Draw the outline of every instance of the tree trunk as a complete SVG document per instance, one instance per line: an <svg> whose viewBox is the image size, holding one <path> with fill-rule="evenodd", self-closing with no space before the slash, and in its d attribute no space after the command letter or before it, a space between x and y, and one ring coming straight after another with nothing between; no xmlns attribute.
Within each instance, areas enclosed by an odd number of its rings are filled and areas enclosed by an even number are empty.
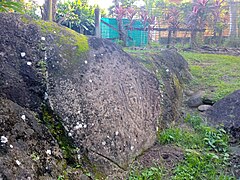
<svg viewBox="0 0 240 180"><path fill-rule="evenodd" d="M236 2L230 1L229 4L230 20L230 37L233 38L238 36L237 31L238 33L237 28L237 13L238 7Z"/></svg>
<svg viewBox="0 0 240 180"><path fill-rule="evenodd" d="M172 31L170 29L168 32L167 46L167 48L169 48L171 43L171 35Z"/></svg>
<svg viewBox="0 0 240 180"><path fill-rule="evenodd" d="M196 42L197 32L194 30L192 30L191 35L190 41L190 45L192 49L196 48Z"/></svg>
<svg viewBox="0 0 240 180"><path fill-rule="evenodd" d="M101 31L100 26L101 16L100 9L98 8L96 8L94 12L95 12L95 36L99 38L101 38Z"/></svg>
<svg viewBox="0 0 240 180"><path fill-rule="evenodd" d="M42 13L41 11L42 15L42 19L48 21L46 20L50 21L54 21L53 20L55 21L56 11L57 8L56 7L57 0L45 0L45 2L43 6Z"/></svg>

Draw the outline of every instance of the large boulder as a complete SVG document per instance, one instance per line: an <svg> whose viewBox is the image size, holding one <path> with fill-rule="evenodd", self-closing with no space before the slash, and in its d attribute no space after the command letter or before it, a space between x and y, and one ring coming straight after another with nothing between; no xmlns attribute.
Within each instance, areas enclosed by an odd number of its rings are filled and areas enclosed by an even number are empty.
<svg viewBox="0 0 240 180"><path fill-rule="evenodd" d="M82 56L78 61L73 63L67 59L59 57L58 59L48 57L51 64L48 69L48 88L49 102L56 113L62 118L62 122L68 133L73 139L76 145L85 147L92 156L93 160L99 156L112 160L103 164L108 164L114 162L118 166L124 169L141 153L153 145L156 139L156 135L157 119L159 115L160 107L160 92L158 88L158 81L154 76L139 65L124 52L111 42L95 38L88 38L89 50L86 56ZM59 50L55 54L62 54L63 50Z"/></svg>
<svg viewBox="0 0 240 180"><path fill-rule="evenodd" d="M156 140L157 128L162 128L179 118L183 84L190 77L187 64L177 52L165 51L148 57L147 64L152 63L154 68L150 71L110 41L81 35L67 28L61 27L54 23L34 20L26 16L0 13L0 36L1 40L0 47L0 97L3 103L0 107L0 116L5 117L8 112L16 115L7 119L13 124L6 124L0 131L4 143L6 136L11 142L16 142L20 139L24 146L20 151L24 155L17 158L24 168L23 158L27 159L27 164L32 165L30 156L36 151L42 157L44 153L48 158L49 150L62 148L63 154L58 158L60 162L67 160L68 165L80 163L82 169L87 168L86 172L91 172L92 179L116 179L125 179L126 170L133 160L154 144ZM54 180L59 172L63 171L62 166L54 168L58 157L54 157L51 162L43 159L41 162L49 164L55 170L51 174ZM36 179L40 176L47 176L44 170L30 169L26 166L24 174L32 174L32 178ZM3 150L2 162L7 162L0 165L0 169L6 169L11 154L4 159L7 150ZM8 174L13 173L13 178L17 177L24 178L19 171L15 171L15 165L13 169L9 168ZM21 123L21 130L12 132L9 128ZM18 132L25 134L21 131L26 131L26 136L17 136ZM38 164L38 168L47 168L42 164ZM25 118L18 118L24 111ZM27 117L28 122L23 121ZM32 146L27 147L33 141ZM32 116L36 112L36 117Z"/></svg>
<svg viewBox="0 0 240 180"><path fill-rule="evenodd" d="M238 90L220 100L214 104L212 108L208 109L206 112L206 114L211 124L218 126L220 125L224 125L224 126L234 137L239 139L240 137L240 90Z"/></svg>
<svg viewBox="0 0 240 180"><path fill-rule="evenodd" d="M139 155L154 144L156 140L157 119L160 111L160 98L159 83L155 76L140 65L133 59L114 44L109 41L81 35L64 27L60 27L53 23L41 21L35 21L27 17L14 14L0 14L0 34L1 40L0 57L1 77L0 96L9 99L24 108L28 108L34 111L44 120L49 121L45 111L50 112L55 118L50 117L50 121L57 121L48 126L60 145L58 132L51 126L61 123L65 129L66 134L71 138L76 148L79 148L80 157L85 165L90 165L90 171L101 171L94 173L103 176L113 173L113 169L126 170L127 166ZM2 129L1 134L6 134L6 130ZM17 123L22 119L16 119Z"/></svg>

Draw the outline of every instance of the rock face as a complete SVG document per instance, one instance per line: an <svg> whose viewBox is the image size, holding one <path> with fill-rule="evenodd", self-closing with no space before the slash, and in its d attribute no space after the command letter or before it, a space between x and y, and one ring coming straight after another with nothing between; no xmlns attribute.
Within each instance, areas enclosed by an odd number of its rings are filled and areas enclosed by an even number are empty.
<svg viewBox="0 0 240 180"><path fill-rule="evenodd" d="M217 102L212 106L212 108L206 111L207 115L207 116L212 124L217 125L223 124L228 131L236 138L240 138L240 90L238 90L236 91Z"/></svg>
<svg viewBox="0 0 240 180"><path fill-rule="evenodd" d="M52 68L48 72L49 101L56 113L60 115L63 120L63 124L78 146L83 146L95 154L108 158L122 168L126 168L129 163L138 155L151 146L155 142L156 136L157 119L159 115L160 105L160 93L158 87L158 82L156 78L140 66L125 53L114 45L108 41L102 40L95 38L89 38L90 49L87 56L82 58L78 63L73 66L71 61L66 62L59 57L58 62L50 59ZM71 71L63 69L66 67L71 67ZM59 73L55 73L55 67Z"/></svg>
<svg viewBox="0 0 240 180"><path fill-rule="evenodd" d="M124 172L136 157L152 146L156 140L157 127L163 128L179 116L179 106L182 94L182 82L189 78L187 64L181 56L175 52L165 51L161 55L153 55L155 70L151 72L145 68L133 58L109 41L81 35L66 28L60 27L53 23L41 21L35 21L27 17L14 14L0 14L0 36L1 40L0 47L0 111L1 123L6 123L0 129L0 133L2 144L0 151L0 178L12 174L13 179L19 178L25 179L29 176L33 179L47 178L51 176L55 180L63 171L62 163L69 161L68 152L71 142L78 151L77 155L79 162L75 156L72 163L79 163L90 172L93 179L112 179L116 178L125 179ZM9 142L16 148L10 149ZM9 166L10 161L16 164ZM14 167L22 167L21 171ZM39 157L41 161L34 162ZM5 144L5 137L9 139ZM59 153L54 153L55 148Z"/></svg>
<svg viewBox="0 0 240 180"><path fill-rule="evenodd" d="M183 84L187 82L191 79L191 75L189 72L188 64L180 54L175 51L165 50L158 53L145 53L145 52L141 55L137 56L139 62L149 70L157 77L160 84L161 98L161 109L159 121L159 129L163 129L170 125L173 121L177 121L181 116L181 107L183 95ZM135 56L134 52L130 55Z"/></svg>
<svg viewBox="0 0 240 180"><path fill-rule="evenodd" d="M0 134L1 138L0 145L0 179L51 179L51 177L56 177L62 174L64 168L65 160L62 159L62 152L58 145L56 140L52 136L49 132L48 129L41 124L39 124L37 119L35 118L35 114L31 111L21 107L12 101L0 98Z"/></svg>

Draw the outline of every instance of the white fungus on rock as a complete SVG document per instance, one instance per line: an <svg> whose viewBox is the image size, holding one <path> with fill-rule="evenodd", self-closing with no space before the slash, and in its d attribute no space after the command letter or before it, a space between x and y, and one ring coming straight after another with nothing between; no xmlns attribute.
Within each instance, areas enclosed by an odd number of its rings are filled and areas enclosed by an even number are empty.
<svg viewBox="0 0 240 180"><path fill-rule="evenodd" d="M24 115L22 115L21 118L22 120L26 120L26 116Z"/></svg>
<svg viewBox="0 0 240 180"><path fill-rule="evenodd" d="M1 136L1 143L5 143L4 144L8 142L8 141L7 137L3 136Z"/></svg>
<svg viewBox="0 0 240 180"><path fill-rule="evenodd" d="M51 155L51 150L47 150L46 153L46 154Z"/></svg>
<svg viewBox="0 0 240 180"><path fill-rule="evenodd" d="M15 161L18 166L22 164L21 163L19 160L17 160Z"/></svg>
<svg viewBox="0 0 240 180"><path fill-rule="evenodd" d="M21 52L21 56L22 58L26 56L26 53L25 52Z"/></svg>

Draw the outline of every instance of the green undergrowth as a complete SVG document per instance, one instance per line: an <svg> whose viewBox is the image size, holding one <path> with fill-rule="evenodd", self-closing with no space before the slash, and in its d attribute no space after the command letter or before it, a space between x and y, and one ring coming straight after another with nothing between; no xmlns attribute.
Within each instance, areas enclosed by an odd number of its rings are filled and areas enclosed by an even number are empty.
<svg viewBox="0 0 240 180"><path fill-rule="evenodd" d="M146 169L140 170L133 170L130 174L129 180L134 180L141 179L139 180L156 179L162 179L185 180L214 180L218 179L225 180L234 180L235 178L231 176L231 175L228 169L229 161L229 143L228 145L229 138L227 134L224 129L220 128L217 129L209 126L205 125L200 117L195 115L191 116L189 115L185 118L184 127L179 127L175 126L167 129L159 133L158 138L160 144L165 145L167 144L172 146L176 146L182 148L184 152L184 160L179 163L175 165L175 168L170 170L163 167L154 167ZM167 177L170 173L172 177Z"/></svg>
<svg viewBox="0 0 240 180"><path fill-rule="evenodd" d="M130 172L129 180L155 180L162 179L164 172L163 168L157 167L149 167L151 168L146 168L142 170L135 169L135 170Z"/></svg>
<svg viewBox="0 0 240 180"><path fill-rule="evenodd" d="M188 61L193 79L189 87L195 90L201 89L206 91L206 96L210 96L214 100L216 101L222 98L236 90L240 89L240 65L239 67L240 61L240 57L234 56L223 55L211 54L203 54L187 52L182 52L181 55Z"/></svg>

